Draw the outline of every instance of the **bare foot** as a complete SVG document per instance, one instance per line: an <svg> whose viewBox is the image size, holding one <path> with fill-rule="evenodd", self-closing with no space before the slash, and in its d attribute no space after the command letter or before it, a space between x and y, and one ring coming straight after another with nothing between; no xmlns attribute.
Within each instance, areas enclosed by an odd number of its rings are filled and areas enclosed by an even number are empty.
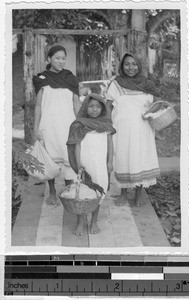
<svg viewBox="0 0 189 300"><path fill-rule="evenodd" d="M92 225L91 223L90 233L92 234L96 234L100 232L100 228L98 227L97 223L93 223Z"/></svg>
<svg viewBox="0 0 189 300"><path fill-rule="evenodd" d="M82 223L78 223L80 224L77 224L75 231L74 229L74 234L77 236L82 236L84 233L84 224Z"/></svg>
<svg viewBox="0 0 189 300"><path fill-rule="evenodd" d="M84 216L82 215L77 215L77 225L75 231L74 229L74 234L77 236L82 236L84 233Z"/></svg>
<svg viewBox="0 0 189 300"><path fill-rule="evenodd" d="M142 189L138 188L136 191L135 196L135 200L134 198L135 204L135 205L139 207L147 205L146 204L146 198L144 193Z"/></svg>
<svg viewBox="0 0 189 300"><path fill-rule="evenodd" d="M128 205L127 194L127 192L124 188L121 192L121 196L116 200L114 202L115 205L118 206Z"/></svg>
<svg viewBox="0 0 189 300"><path fill-rule="evenodd" d="M52 194L51 193L47 199L46 198L46 203L49 205L58 205L58 199L57 201L56 195Z"/></svg>

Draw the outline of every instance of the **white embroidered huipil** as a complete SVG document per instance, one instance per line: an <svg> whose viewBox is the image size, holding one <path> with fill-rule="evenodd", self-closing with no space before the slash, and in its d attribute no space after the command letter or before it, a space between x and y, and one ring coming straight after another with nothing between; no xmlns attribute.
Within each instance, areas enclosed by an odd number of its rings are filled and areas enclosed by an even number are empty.
<svg viewBox="0 0 189 300"><path fill-rule="evenodd" d="M152 103L153 101L153 96L149 94L146 94L140 91L129 90L122 87L114 80L110 85L107 94L107 100L111 100L113 105L112 117L113 125L117 132L113 137L114 151L114 169L117 185L121 188L131 188L142 185L145 187L156 184L156 177L160 174L156 148L155 139L155 135L148 121L143 119L142 116Z"/></svg>

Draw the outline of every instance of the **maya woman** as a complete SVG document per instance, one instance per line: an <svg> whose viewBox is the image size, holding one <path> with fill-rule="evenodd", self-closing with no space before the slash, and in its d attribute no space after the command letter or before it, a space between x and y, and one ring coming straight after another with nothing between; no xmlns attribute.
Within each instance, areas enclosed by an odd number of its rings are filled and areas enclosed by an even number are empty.
<svg viewBox="0 0 189 300"><path fill-rule="evenodd" d="M37 96L34 117L34 124L33 137L34 141L37 139L42 139L46 150L52 159L57 163L64 163L65 184L70 184L75 175L69 164L66 144L70 125L74 120L79 108L79 91L77 78L73 75L71 71L64 69L65 66L67 53L64 47L60 45L57 45L50 48L47 57L48 62L47 69L33 78L36 94ZM50 194L47 200L47 204L56 204L57 198L56 200L55 180L53 179L48 181L49 185Z"/></svg>
<svg viewBox="0 0 189 300"><path fill-rule="evenodd" d="M145 195L142 188L145 188L150 186L156 184L156 177L160 174L156 149L155 138L154 132L148 121L143 119L143 115L149 108L153 101L154 96L159 97L159 94L153 82L142 75L142 70L140 61L135 55L125 54L120 63L119 70L118 69L119 74L111 83L108 89L107 96L107 105L110 112L112 112L112 117L113 125L117 132L113 137L114 151L114 167L116 183L121 190L121 196L116 203L118 205L123 205L127 199L127 188L135 188L135 204L138 206L145 204Z"/></svg>

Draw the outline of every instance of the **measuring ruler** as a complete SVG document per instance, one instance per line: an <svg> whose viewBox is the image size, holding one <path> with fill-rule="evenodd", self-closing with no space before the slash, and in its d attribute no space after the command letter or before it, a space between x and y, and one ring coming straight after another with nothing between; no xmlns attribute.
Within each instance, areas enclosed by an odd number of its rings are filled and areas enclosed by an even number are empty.
<svg viewBox="0 0 189 300"><path fill-rule="evenodd" d="M100 255L101 256L87 255L83 256L77 255L51 255L53 256L41 255L37 256L5 256L5 274L4 293L5 295L66 296L90 296L94 295L99 296L189 296L189 257L184 257L179 261L179 257L164 258L148 257L143 260L138 257L133 257L125 256L121 257Z"/></svg>

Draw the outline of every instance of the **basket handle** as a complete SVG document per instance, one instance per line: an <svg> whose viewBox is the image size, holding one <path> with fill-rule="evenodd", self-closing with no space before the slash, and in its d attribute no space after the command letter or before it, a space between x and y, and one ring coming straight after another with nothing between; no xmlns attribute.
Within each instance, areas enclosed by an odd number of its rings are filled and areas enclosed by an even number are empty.
<svg viewBox="0 0 189 300"><path fill-rule="evenodd" d="M157 109L153 111L153 108L158 104L162 104L160 103L165 104L167 104L168 107L172 107L172 106L169 102L165 101L158 101L154 103L148 108L150 109L146 110L148 111L144 113L144 118L146 114L153 112L153 113L157 111L159 110Z"/></svg>
<svg viewBox="0 0 189 300"><path fill-rule="evenodd" d="M167 101L166 101L160 100L162 101L157 101L152 104L162 103L163 104L167 104L169 106L173 106Z"/></svg>
<svg viewBox="0 0 189 300"><path fill-rule="evenodd" d="M82 181L82 175L84 168L80 168L78 172L77 178L76 181L76 199L80 198L79 197L79 194L80 184Z"/></svg>
<svg viewBox="0 0 189 300"><path fill-rule="evenodd" d="M152 108L157 104L163 103L161 104L167 104L168 107L172 107L172 105L167 101L157 101L153 103L150 108Z"/></svg>

